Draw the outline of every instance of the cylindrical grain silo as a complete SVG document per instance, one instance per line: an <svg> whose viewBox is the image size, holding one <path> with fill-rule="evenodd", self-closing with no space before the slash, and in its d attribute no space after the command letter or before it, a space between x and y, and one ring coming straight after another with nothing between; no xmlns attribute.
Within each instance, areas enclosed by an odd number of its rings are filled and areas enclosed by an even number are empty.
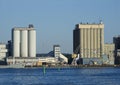
<svg viewBox="0 0 120 85"><path fill-rule="evenodd" d="M20 57L20 30L14 28L12 31L14 31L11 33L13 33L12 37L13 43L13 57Z"/></svg>
<svg viewBox="0 0 120 85"><path fill-rule="evenodd" d="M36 57L36 31L33 29L32 29L28 31L28 56L31 57Z"/></svg>
<svg viewBox="0 0 120 85"><path fill-rule="evenodd" d="M24 29L22 29L21 32L21 49L20 53L21 57L28 57L28 30Z"/></svg>

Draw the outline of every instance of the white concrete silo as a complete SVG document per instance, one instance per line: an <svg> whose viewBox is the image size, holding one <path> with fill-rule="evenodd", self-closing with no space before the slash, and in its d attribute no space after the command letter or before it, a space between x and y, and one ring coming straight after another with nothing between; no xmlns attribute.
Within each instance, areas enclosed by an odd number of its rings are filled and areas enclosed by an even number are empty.
<svg viewBox="0 0 120 85"><path fill-rule="evenodd" d="M21 32L21 43L20 47L21 47L20 53L21 57L28 57L28 30L26 29L22 29Z"/></svg>
<svg viewBox="0 0 120 85"><path fill-rule="evenodd" d="M29 47L28 52L28 56L31 57L36 57L36 31L33 29L32 29L28 31L28 49Z"/></svg>
<svg viewBox="0 0 120 85"><path fill-rule="evenodd" d="M20 57L20 30L14 28L12 31L12 35L13 34L12 36L13 46L13 57Z"/></svg>

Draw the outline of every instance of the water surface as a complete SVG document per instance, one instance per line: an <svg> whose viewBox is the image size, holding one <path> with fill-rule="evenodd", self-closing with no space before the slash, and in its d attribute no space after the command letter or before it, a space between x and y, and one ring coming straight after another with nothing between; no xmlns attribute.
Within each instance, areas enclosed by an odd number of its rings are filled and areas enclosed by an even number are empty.
<svg viewBox="0 0 120 85"><path fill-rule="evenodd" d="M43 68L26 68L22 69L8 68L3 68L5 69L0 68L0 85L120 85L120 68L105 68L101 67L103 68L59 68L46 68L46 69L43 73ZM44 73L45 71L45 75Z"/></svg>

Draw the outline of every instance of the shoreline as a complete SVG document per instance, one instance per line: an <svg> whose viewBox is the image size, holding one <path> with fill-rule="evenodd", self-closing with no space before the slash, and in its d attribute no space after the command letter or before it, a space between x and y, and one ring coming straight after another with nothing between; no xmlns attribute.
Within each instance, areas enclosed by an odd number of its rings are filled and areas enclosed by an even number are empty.
<svg viewBox="0 0 120 85"><path fill-rule="evenodd" d="M46 65L42 66L30 66L16 65L0 65L0 68L44 68L42 67L51 68L101 68L105 67L103 68L114 67L120 67L120 65L75 65L77 66L72 65L68 65L64 66L60 65L56 66L44 66Z"/></svg>

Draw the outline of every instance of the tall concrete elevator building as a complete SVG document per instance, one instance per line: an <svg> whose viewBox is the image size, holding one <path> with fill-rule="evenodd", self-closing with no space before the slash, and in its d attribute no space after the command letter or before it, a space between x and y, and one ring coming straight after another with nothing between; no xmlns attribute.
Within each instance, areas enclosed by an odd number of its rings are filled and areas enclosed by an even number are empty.
<svg viewBox="0 0 120 85"><path fill-rule="evenodd" d="M101 22L97 24L92 24L86 23L76 24L75 29L73 31L73 51L75 54L79 54L80 56L80 58L86 58L84 59L89 58L89 59L92 58L101 58L104 53L104 24Z"/></svg>
<svg viewBox="0 0 120 85"><path fill-rule="evenodd" d="M13 57L36 57L36 32L33 26L34 25L29 25L29 27L16 27L12 29L12 42L13 48L12 46L13 50Z"/></svg>

